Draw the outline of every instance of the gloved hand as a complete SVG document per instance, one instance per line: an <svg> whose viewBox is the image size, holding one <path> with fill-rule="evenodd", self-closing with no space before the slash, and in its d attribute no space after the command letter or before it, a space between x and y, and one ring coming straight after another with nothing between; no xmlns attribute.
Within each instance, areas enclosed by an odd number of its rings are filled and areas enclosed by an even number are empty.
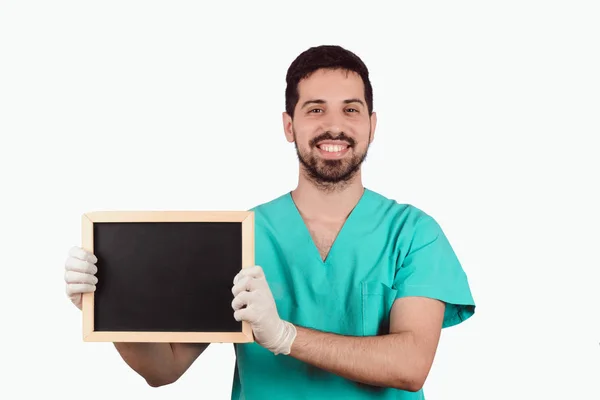
<svg viewBox="0 0 600 400"><path fill-rule="evenodd" d="M296 328L290 323L281 319L278 313L274 299L265 277L263 269L259 266L246 267L234 277L232 292L234 296L232 307L234 311L234 318L238 321L245 321L251 324L256 342L275 354L289 354L296 335Z"/></svg>
<svg viewBox="0 0 600 400"><path fill-rule="evenodd" d="M70 249L68 258L65 263L65 273L64 277L66 284L66 292L68 297L77 308L82 309L82 294L95 291L98 279L95 275L97 272L97 267L95 264L97 260L96 256L79 247L75 246Z"/></svg>

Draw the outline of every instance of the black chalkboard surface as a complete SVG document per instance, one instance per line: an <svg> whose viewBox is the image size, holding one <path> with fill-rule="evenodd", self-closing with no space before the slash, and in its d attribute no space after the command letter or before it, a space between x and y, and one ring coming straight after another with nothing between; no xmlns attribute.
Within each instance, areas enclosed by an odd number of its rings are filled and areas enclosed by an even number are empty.
<svg viewBox="0 0 600 400"><path fill-rule="evenodd" d="M108 211L87 213L82 216L82 247L97 256L98 280L95 292L83 295L83 341L122 342L206 342L239 343L253 341L252 331L247 323L235 321L231 307L233 278L241 269L254 265L254 214L250 211Z"/></svg>

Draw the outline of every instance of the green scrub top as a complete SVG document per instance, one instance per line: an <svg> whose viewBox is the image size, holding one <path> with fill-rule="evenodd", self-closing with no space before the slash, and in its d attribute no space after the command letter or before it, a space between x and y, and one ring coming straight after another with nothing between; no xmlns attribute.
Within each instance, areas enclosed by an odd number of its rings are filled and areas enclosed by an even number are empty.
<svg viewBox="0 0 600 400"><path fill-rule="evenodd" d="M318 330L345 335L362 336L388 334L390 310L395 299L407 296L418 296L438 299L446 303L443 328L458 324L473 315L475 307L466 275L442 230L432 217L412 205L400 204L366 188L362 196L342 227L325 261L321 257L317 248L289 192L273 200L251 209L255 212L255 264L262 267L274 297L280 317L294 324ZM329 399L396 399L409 400L424 399L423 391L409 392L391 388L379 388L351 381L285 355L276 356L256 343L235 344L236 362L233 380L232 399L260 400L273 399Z"/></svg>

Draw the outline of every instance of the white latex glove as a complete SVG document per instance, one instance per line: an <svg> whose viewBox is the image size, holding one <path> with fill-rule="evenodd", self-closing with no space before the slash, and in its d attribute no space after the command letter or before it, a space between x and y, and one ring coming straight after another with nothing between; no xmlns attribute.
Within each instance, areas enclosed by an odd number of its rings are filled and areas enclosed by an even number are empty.
<svg viewBox="0 0 600 400"><path fill-rule="evenodd" d="M275 354L289 354L293 342L296 336L296 328L290 323L281 319L278 313L274 299L265 277L263 270L260 266L253 266L244 269L234 277L232 292L234 296L232 307L234 311L234 318L238 321L245 321L251 324L256 342Z"/></svg>
<svg viewBox="0 0 600 400"><path fill-rule="evenodd" d="M65 263L65 273L64 277L66 284L66 292L68 297L77 308L82 309L82 297L83 293L94 292L98 279L95 275L97 272L97 267L95 264L97 260L96 256L79 247L75 246L70 249L68 258Z"/></svg>

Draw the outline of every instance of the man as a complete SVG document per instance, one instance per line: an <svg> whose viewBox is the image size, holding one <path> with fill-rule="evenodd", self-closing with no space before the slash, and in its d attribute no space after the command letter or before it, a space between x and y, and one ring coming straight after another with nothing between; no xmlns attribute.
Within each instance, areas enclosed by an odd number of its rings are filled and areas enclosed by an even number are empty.
<svg viewBox="0 0 600 400"><path fill-rule="evenodd" d="M282 115L286 139L295 145L300 165L298 185L294 190L252 209L255 213L256 266L243 269L232 282L232 311L235 319L249 321L257 343L235 345L236 363L232 392L232 399L423 399L423 386L433 361L442 328L456 325L473 315L475 307L466 276L441 228L431 216L411 205L400 204L364 187L361 178L361 167L374 136L376 121L368 70L356 55L338 46L321 46L308 49L292 63L287 73L286 110ZM115 343L116 348L127 363L153 386L171 384L182 375L207 346L203 344ZM66 262L67 294L81 308L81 294L95 289L96 257L75 246Z"/></svg>

